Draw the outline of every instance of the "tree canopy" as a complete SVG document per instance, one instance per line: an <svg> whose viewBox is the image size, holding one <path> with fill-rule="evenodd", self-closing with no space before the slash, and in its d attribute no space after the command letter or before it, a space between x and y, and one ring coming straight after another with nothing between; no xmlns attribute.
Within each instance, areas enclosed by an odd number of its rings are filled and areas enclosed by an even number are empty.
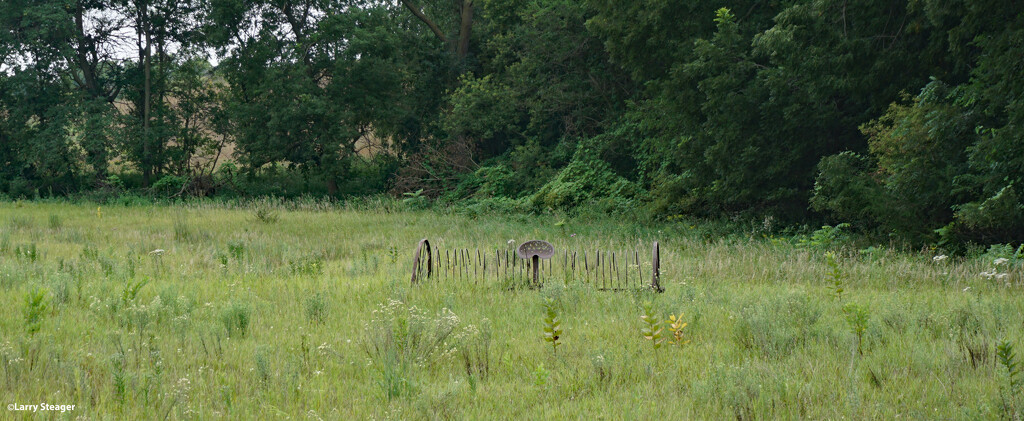
<svg viewBox="0 0 1024 421"><path fill-rule="evenodd" d="M378 192L416 192L450 202L493 202L528 211L570 211L586 206L608 212L642 211L652 219L684 215L754 219L768 217L792 223L834 221L915 241L1024 242L1024 3L1013 1L849 1L494 0L6 0L0 11L0 192L9 197L67 195L124 185L160 194L323 194L337 197Z"/></svg>

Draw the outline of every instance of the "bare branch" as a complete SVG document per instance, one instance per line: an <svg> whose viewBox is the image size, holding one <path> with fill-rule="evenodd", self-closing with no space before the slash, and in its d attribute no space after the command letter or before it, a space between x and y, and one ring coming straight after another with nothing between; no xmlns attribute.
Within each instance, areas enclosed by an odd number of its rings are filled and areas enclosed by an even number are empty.
<svg viewBox="0 0 1024 421"><path fill-rule="evenodd" d="M428 18L419 8L412 4L410 0L401 0L404 6L410 10L416 17L426 24L437 37L443 42L447 42L447 39L444 34L435 23Z"/></svg>

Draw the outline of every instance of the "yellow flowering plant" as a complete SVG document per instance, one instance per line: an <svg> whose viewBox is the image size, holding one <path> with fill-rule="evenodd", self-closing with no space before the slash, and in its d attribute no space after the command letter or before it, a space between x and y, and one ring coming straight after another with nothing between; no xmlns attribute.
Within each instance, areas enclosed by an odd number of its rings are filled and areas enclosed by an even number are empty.
<svg viewBox="0 0 1024 421"><path fill-rule="evenodd" d="M684 338L684 330L688 325L688 323L682 321L683 313L680 313L678 316L670 314L669 318L666 323L671 334L669 339L669 343L680 347L690 342L690 340Z"/></svg>

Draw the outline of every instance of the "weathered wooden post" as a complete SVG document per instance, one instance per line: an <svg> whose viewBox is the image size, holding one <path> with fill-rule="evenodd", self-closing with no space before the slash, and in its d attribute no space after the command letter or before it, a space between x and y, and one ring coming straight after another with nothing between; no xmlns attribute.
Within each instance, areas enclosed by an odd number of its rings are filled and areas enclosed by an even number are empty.
<svg viewBox="0 0 1024 421"><path fill-rule="evenodd" d="M426 246L427 258L427 278L430 279L432 272L432 255L430 245L428 240L424 237L419 243L414 256L411 283L413 284L417 283L417 278L420 267L421 254L424 246Z"/></svg>
<svg viewBox="0 0 1024 421"><path fill-rule="evenodd" d="M652 279L651 286L654 291L659 292L663 292L664 290L660 285L660 253L659 244L656 240L653 244L652 257Z"/></svg>
<svg viewBox="0 0 1024 421"><path fill-rule="evenodd" d="M533 280L535 286L539 286L539 259L550 259L554 254L554 249L552 244L542 240L533 240L522 243L516 250L516 254L521 258L525 260L530 259L532 264Z"/></svg>

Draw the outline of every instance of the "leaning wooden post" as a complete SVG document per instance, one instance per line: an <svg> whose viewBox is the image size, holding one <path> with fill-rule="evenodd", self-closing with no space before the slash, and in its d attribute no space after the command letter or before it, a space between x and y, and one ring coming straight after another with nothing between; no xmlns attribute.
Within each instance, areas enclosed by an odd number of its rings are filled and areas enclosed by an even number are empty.
<svg viewBox="0 0 1024 421"><path fill-rule="evenodd" d="M422 250L425 244L427 255L427 280L432 276L432 255L430 245L428 240L425 238L419 242L414 256L411 283L416 285L417 281L417 278L420 267L420 263Z"/></svg>
<svg viewBox="0 0 1024 421"><path fill-rule="evenodd" d="M653 244L652 259L652 279L651 286L653 290L660 293L664 291L660 284L660 253L659 244L656 240Z"/></svg>

